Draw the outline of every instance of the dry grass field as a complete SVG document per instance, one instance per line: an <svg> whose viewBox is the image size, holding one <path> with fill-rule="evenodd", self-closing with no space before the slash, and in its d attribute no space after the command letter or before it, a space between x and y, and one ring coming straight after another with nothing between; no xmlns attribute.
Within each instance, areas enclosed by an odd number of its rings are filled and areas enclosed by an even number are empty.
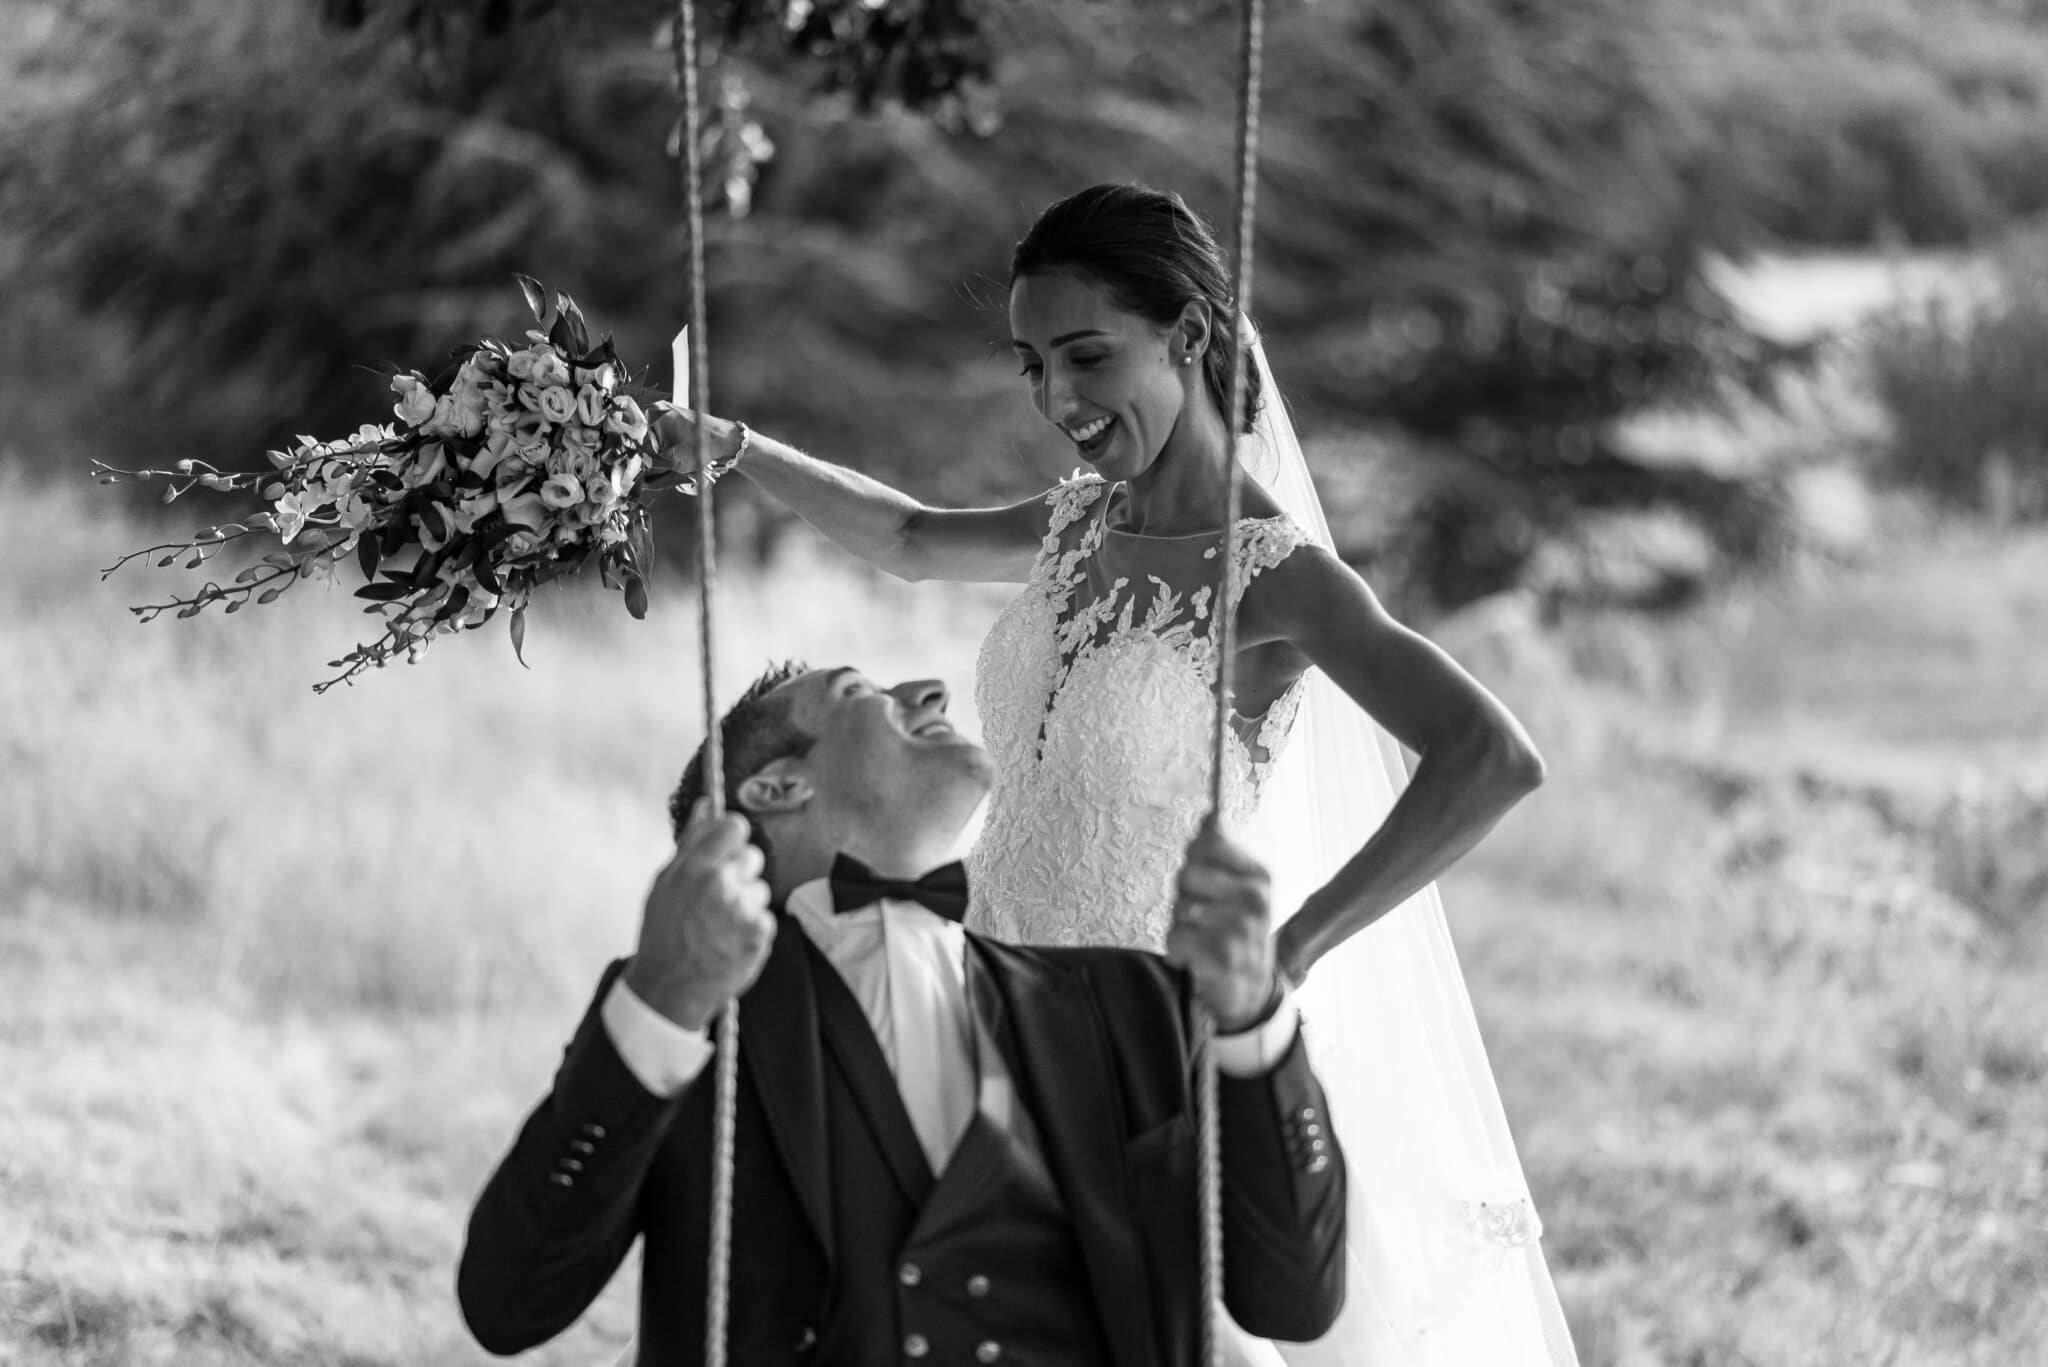
<svg viewBox="0 0 2048 1367"><path fill-rule="evenodd" d="M663 801L695 726L693 612L679 583L660 585L651 621L634 624L614 602L566 595L535 615L523 671L496 632L441 643L425 660L318 699L308 688L362 622L341 590L229 619L136 626L122 610L178 571L93 572L148 532L90 497L0 482L0 1242L0 1362L30 1367L173 1363L389 1367L482 1361L456 1319L451 1272L469 1200L541 1087L600 963L629 947L639 896L665 845ZM1932 531L1864 566L1726 597L1664 625L1596 618L1541 627L1510 603L1446 625L1445 642L1522 711L1551 761L1553 780L1445 885L1454 927L1547 1228L1549 1252L1587 1365L2029 1364L2048 1338L2048 1147L2048 541ZM778 654L965 681L998 595L871 581L821 558L728 580L722 688ZM630 1269L584 1323L532 1361L606 1364L631 1330Z"/></svg>

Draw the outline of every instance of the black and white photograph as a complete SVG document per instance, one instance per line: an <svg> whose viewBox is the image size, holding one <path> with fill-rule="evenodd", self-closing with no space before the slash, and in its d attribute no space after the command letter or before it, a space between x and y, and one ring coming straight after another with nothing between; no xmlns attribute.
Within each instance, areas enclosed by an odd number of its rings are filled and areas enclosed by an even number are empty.
<svg viewBox="0 0 2048 1367"><path fill-rule="evenodd" d="M2021 1367L2048 1349L2048 6L2028 0L837 0L0 0L0 1255L0 1364L37 1367L1808 1367Z"/></svg>

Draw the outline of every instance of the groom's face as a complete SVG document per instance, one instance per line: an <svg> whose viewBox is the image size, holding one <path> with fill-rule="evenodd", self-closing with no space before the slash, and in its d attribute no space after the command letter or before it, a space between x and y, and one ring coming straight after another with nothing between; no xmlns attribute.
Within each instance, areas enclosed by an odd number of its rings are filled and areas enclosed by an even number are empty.
<svg viewBox="0 0 2048 1367"><path fill-rule="evenodd" d="M815 740L806 756L787 763L790 774L809 787L806 816L823 837L843 848L861 849L871 836L927 831L950 838L963 828L986 794L994 775L993 760L979 744L955 730L947 714L949 692L938 680L915 680L883 689L855 668L843 667L805 673L776 691L787 694L790 720Z"/></svg>

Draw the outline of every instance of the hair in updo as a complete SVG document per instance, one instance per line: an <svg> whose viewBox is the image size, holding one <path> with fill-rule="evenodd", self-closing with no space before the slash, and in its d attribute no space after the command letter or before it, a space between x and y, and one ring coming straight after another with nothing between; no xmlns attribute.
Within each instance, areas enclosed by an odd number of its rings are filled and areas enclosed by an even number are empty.
<svg viewBox="0 0 2048 1367"><path fill-rule="evenodd" d="M1011 286L1021 277L1060 270L1074 271L1106 289L1116 306L1162 327L1175 323L1188 299L1199 299L1209 307L1212 321L1203 378L1219 412L1227 415L1234 357L1241 340L1227 262L1212 230L1178 195L1136 185L1111 183L1091 187L1047 207L1016 247L1012 259ZM1244 432L1251 432L1263 398L1257 367L1246 357Z"/></svg>

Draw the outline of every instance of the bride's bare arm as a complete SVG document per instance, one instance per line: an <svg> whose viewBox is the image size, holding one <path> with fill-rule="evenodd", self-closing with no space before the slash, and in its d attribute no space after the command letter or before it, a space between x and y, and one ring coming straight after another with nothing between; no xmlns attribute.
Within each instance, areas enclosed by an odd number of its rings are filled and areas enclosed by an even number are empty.
<svg viewBox="0 0 2048 1367"><path fill-rule="evenodd" d="M1420 758L1407 787L1354 856L1279 930L1276 948L1283 971L1297 983L1321 956L1425 887L1488 833L1509 809L1543 782L1544 765L1529 736L1507 707L1435 644L1392 619L1363 579L1326 549L1304 547L1254 581L1242 603L1243 646L1284 639L1299 648L1381 726Z"/></svg>
<svg viewBox="0 0 2048 1367"><path fill-rule="evenodd" d="M746 477L845 550L902 579L1021 583L1027 581L1046 528L1047 512L1042 495L1008 506L970 509L933 508L876 479L808 455L756 430L735 472ZM672 460L691 461L691 413L671 408L657 416L655 428ZM739 449L738 424L707 414L703 418L714 461Z"/></svg>

